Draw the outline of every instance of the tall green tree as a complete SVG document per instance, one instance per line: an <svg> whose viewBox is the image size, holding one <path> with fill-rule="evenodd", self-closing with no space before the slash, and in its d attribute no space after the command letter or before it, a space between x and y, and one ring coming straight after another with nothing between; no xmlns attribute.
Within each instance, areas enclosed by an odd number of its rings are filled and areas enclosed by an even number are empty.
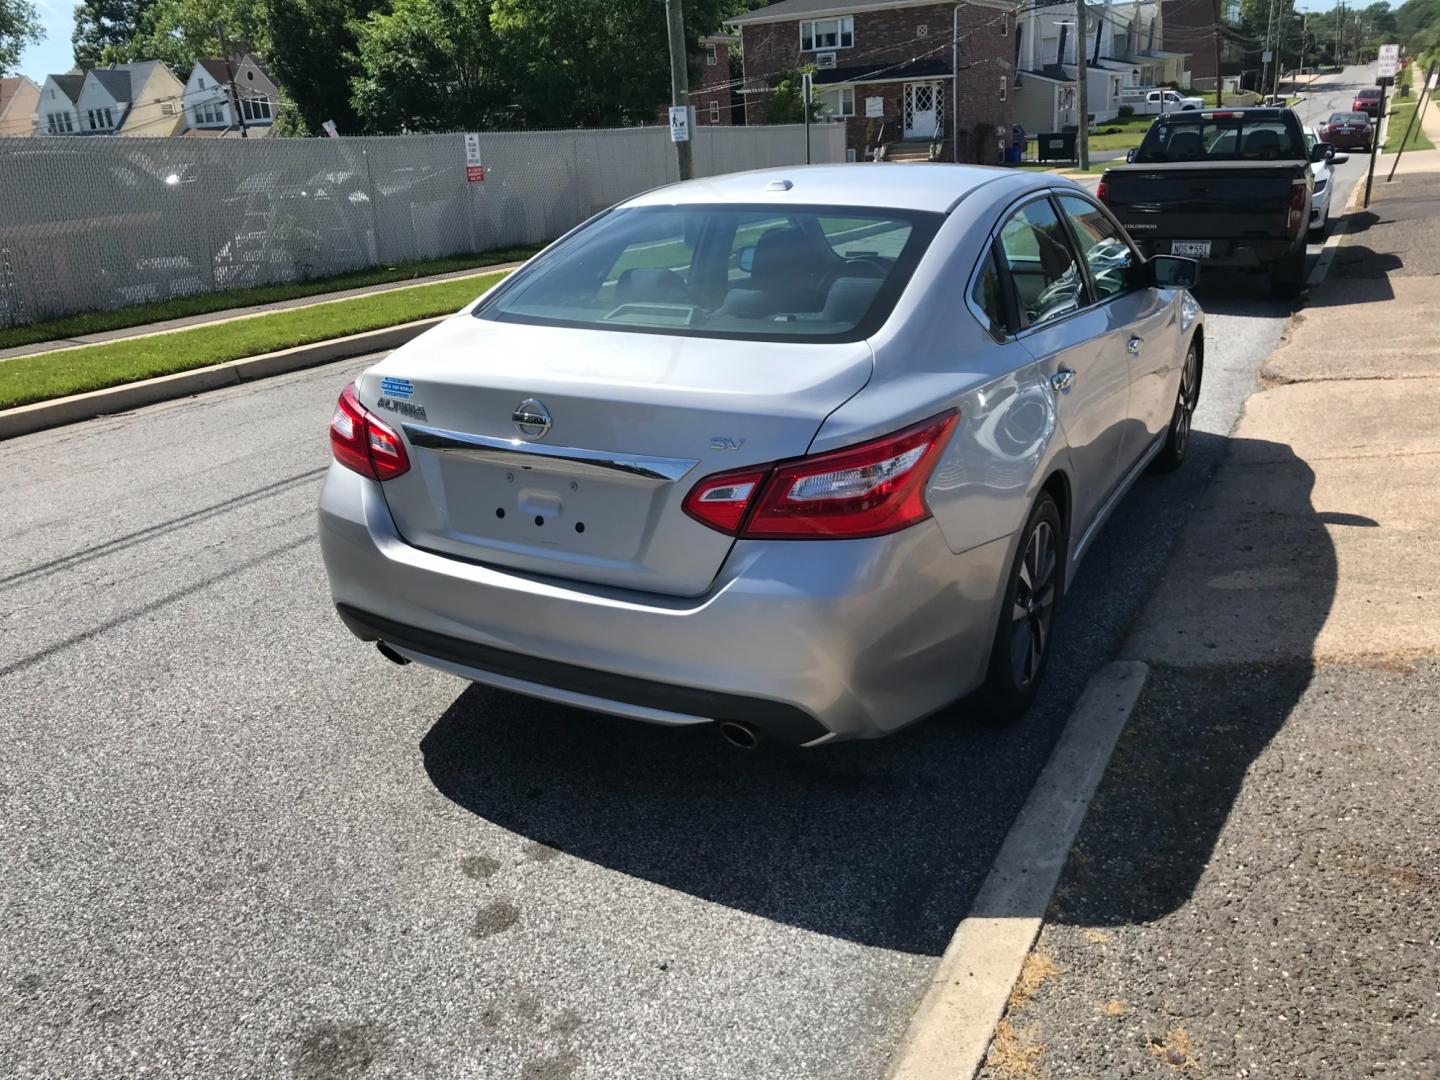
<svg viewBox="0 0 1440 1080"><path fill-rule="evenodd" d="M133 61L156 59L164 61L183 80L196 58L221 55L220 34L222 26L232 53L245 49L266 55L271 45L264 0L154 0L140 18L139 27L127 45L113 50L118 59Z"/></svg>
<svg viewBox="0 0 1440 1080"><path fill-rule="evenodd" d="M377 11L353 25L358 44L359 73L351 82L351 103L370 131L439 131L488 125L507 94L496 70L496 43L490 20L491 0L395 0L388 11Z"/></svg>
<svg viewBox="0 0 1440 1080"><path fill-rule="evenodd" d="M97 64L112 55L128 50L129 44L140 30L144 16L156 0L82 0L74 9L75 28L72 34L72 42L76 63Z"/></svg>
<svg viewBox="0 0 1440 1080"><path fill-rule="evenodd" d="M387 6L384 0L266 0L265 9L270 47L267 57L268 68L285 90L288 98L277 120L275 134L317 134L326 120L333 120L341 132L348 134L362 130L362 122L351 102L351 82L362 75L355 27L373 12Z"/></svg>
<svg viewBox="0 0 1440 1080"><path fill-rule="evenodd" d="M26 47L43 39L43 32L36 6L28 0L0 0L0 76L8 75L15 70Z"/></svg>

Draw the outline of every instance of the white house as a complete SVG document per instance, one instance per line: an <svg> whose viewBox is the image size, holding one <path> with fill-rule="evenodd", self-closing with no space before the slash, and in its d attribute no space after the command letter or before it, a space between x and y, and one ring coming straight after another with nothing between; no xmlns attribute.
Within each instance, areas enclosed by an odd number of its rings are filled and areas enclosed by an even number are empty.
<svg viewBox="0 0 1440 1080"><path fill-rule="evenodd" d="M1183 62L1188 54L1161 50L1163 38L1162 7L1159 0L1133 0L1119 4L1086 4L1087 109L1096 123L1114 118L1119 113L1122 89L1160 85L1173 81L1187 86L1189 77ZM1026 10L1017 25L1015 98L1018 122L1031 132L1058 131L1079 126L1076 3L1071 1Z"/></svg>
<svg viewBox="0 0 1440 1080"><path fill-rule="evenodd" d="M82 130L76 104L86 76L78 73L47 76L42 88L36 111L37 134L52 135L64 135L79 134Z"/></svg>
<svg viewBox="0 0 1440 1080"><path fill-rule="evenodd" d="M202 58L196 62L184 89L185 117L189 135L238 137L240 125L230 98L229 85L233 83L235 98L248 135L252 137L268 135L274 118L279 94L278 86L251 53L230 62L216 58Z"/></svg>
<svg viewBox="0 0 1440 1080"><path fill-rule="evenodd" d="M168 136L175 133L181 120L180 96L183 86L159 60L94 68L84 73L48 76L36 109L37 134L80 135Z"/></svg>

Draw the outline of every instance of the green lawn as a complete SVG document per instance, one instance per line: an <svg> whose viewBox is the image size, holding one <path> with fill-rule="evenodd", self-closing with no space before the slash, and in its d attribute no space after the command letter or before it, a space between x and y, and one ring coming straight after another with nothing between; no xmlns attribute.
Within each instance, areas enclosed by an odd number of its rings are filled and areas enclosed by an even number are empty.
<svg viewBox="0 0 1440 1080"><path fill-rule="evenodd" d="M1383 147L1384 153L1398 153L1401 149L1401 144L1418 102L1414 99L1402 99L1391 110L1385 142ZM1432 149L1434 145L1417 122L1404 144L1405 150L1421 150Z"/></svg>
<svg viewBox="0 0 1440 1080"><path fill-rule="evenodd" d="M339 276L189 296L110 310L86 313L17 327L0 328L0 349L64 339L185 317L404 280L527 259L540 248L526 246L375 268Z"/></svg>
<svg viewBox="0 0 1440 1080"><path fill-rule="evenodd" d="M454 312L505 276L503 272L403 289L168 333L0 361L0 409L202 367L296 346Z"/></svg>

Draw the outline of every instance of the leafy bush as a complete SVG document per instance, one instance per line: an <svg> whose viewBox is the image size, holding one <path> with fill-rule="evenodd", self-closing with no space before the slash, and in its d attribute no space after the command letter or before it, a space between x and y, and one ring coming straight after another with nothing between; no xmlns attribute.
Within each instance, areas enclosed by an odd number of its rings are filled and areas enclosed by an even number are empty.
<svg viewBox="0 0 1440 1080"><path fill-rule="evenodd" d="M1134 108L1129 105L1121 105L1118 110L1118 117L1122 119L1126 119L1134 116L1135 112Z"/></svg>

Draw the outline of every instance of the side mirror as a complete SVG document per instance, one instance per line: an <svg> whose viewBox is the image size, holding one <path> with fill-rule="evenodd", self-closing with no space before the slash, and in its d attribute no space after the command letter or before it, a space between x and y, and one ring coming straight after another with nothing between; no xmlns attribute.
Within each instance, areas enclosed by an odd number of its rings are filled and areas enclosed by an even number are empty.
<svg viewBox="0 0 1440 1080"><path fill-rule="evenodd" d="M751 273L753 266L753 261L756 249L754 244L741 249L738 258L738 268L746 273Z"/></svg>
<svg viewBox="0 0 1440 1080"><path fill-rule="evenodd" d="M1309 160L1314 163L1320 163L1328 160L1333 153L1333 147L1328 144L1322 143L1317 143L1310 149Z"/></svg>
<svg viewBox="0 0 1440 1080"><path fill-rule="evenodd" d="M1133 147L1126 151L1126 159L1127 163L1133 163L1139 148Z"/></svg>
<svg viewBox="0 0 1440 1080"><path fill-rule="evenodd" d="M1192 259L1167 255L1154 255L1146 265L1149 273L1150 283L1154 287L1166 289L1185 288L1193 288L1199 277L1199 263Z"/></svg>
<svg viewBox="0 0 1440 1080"><path fill-rule="evenodd" d="M1331 157L1331 163L1336 165L1345 163L1350 160L1350 156L1348 153L1336 151Z"/></svg>

